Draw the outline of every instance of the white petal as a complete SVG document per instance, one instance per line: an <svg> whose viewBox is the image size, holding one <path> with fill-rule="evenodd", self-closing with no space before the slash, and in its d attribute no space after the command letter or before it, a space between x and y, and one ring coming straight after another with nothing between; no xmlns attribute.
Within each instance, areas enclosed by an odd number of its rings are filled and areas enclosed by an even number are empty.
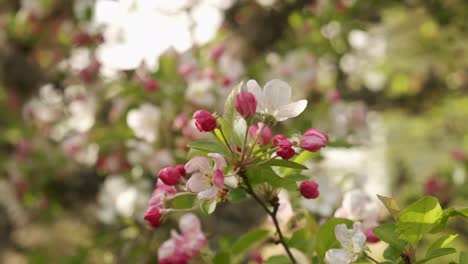
<svg viewBox="0 0 468 264"><path fill-rule="evenodd" d="M357 259L357 256L348 252L344 249L331 249L326 252L326 256L325 256L327 263L332 264L347 264L351 263Z"/></svg>
<svg viewBox="0 0 468 264"><path fill-rule="evenodd" d="M353 252L357 254L364 250L365 245L366 241L366 237L362 230L362 226L361 223L357 222L353 224L352 248L353 250Z"/></svg>
<svg viewBox="0 0 468 264"><path fill-rule="evenodd" d="M173 240L171 239L170 239L166 241L159 247L158 252L158 259L161 260L168 257L172 255L175 250L175 244Z"/></svg>
<svg viewBox="0 0 468 264"><path fill-rule="evenodd" d="M185 164L185 167L186 173L191 173L197 171L204 173L211 171L211 166L208 159L204 157L200 156L193 158Z"/></svg>
<svg viewBox="0 0 468 264"><path fill-rule="evenodd" d="M211 184L208 178L204 175L200 173L194 173L187 182L186 186L188 190L195 193L199 193L209 188L210 188Z"/></svg>
<svg viewBox="0 0 468 264"><path fill-rule="evenodd" d="M197 197L198 197L199 200L211 200L216 198L219 190L216 186L212 185L210 188L198 193Z"/></svg>
<svg viewBox="0 0 468 264"><path fill-rule="evenodd" d="M227 166L226 162L222 155L221 155L218 153L209 153L208 156L212 157L215 163L215 170L224 170Z"/></svg>
<svg viewBox="0 0 468 264"><path fill-rule="evenodd" d="M303 112L307 106L307 100L301 100L281 106L278 108L278 112L276 116L277 121L283 121L287 119L292 118L297 116Z"/></svg>
<svg viewBox="0 0 468 264"><path fill-rule="evenodd" d="M275 79L268 82L264 87L263 92L266 102L269 111L273 111L284 105L288 104L291 100L291 87L287 83L279 79Z"/></svg>
<svg viewBox="0 0 468 264"><path fill-rule="evenodd" d="M344 224L340 224L335 227L335 235L337 240L339 241L343 248L348 248L353 245L352 244L351 239L352 241L353 232L352 230L348 230L346 225Z"/></svg>
<svg viewBox="0 0 468 264"><path fill-rule="evenodd" d="M236 176L232 175L234 176L229 176L225 177L224 181L225 185L230 187L233 188L237 188L238 186L238 181L237 176Z"/></svg>
<svg viewBox="0 0 468 264"><path fill-rule="evenodd" d="M247 87L248 91L252 93L255 97L257 101L257 112L264 110L266 107L267 106L265 100L262 90L258 83L254 80L249 80L247 83Z"/></svg>

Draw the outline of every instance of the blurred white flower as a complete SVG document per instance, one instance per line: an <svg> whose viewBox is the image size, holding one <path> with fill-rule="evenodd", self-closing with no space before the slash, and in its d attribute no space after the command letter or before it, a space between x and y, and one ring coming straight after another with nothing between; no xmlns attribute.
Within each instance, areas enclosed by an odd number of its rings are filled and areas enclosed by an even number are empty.
<svg viewBox="0 0 468 264"><path fill-rule="evenodd" d="M199 79L190 81L187 89L185 93L187 100L199 106L206 107L212 107L215 103L215 98L213 88L214 84L212 80L208 78Z"/></svg>
<svg viewBox="0 0 468 264"><path fill-rule="evenodd" d="M93 96L89 96L84 98L74 100L69 103L68 108L71 115L68 120L68 123L70 127L78 132L82 133L86 132L94 125L95 121L95 114L97 105L96 100Z"/></svg>
<svg viewBox="0 0 468 264"><path fill-rule="evenodd" d="M290 118L296 117L304 111L307 105L307 100L300 100L295 102L291 102L291 87L286 82L276 79L269 81L264 87L262 91L262 89L255 80L248 80L247 85L248 91L255 95L257 102L257 113L267 114L273 116L278 121L284 121Z"/></svg>
<svg viewBox="0 0 468 264"><path fill-rule="evenodd" d="M335 227L335 233L337 240L341 243L342 248L338 249L331 249L326 252L326 261L331 264L348 264L353 262L357 260L360 254L365 250L366 236L362 231L361 224L357 222L353 224L353 229L347 229L346 224L340 224Z"/></svg>
<svg viewBox="0 0 468 264"><path fill-rule="evenodd" d="M341 207L337 209L334 216L336 217L345 218L349 219L353 221L362 221L362 226L364 231L370 228L373 228L378 225L379 209L379 205L376 200L372 200L363 190L355 189L345 193Z"/></svg>
<svg viewBox="0 0 468 264"><path fill-rule="evenodd" d="M108 175L98 195L99 209L97 213L97 216L100 221L107 223L114 223L119 216L126 217L139 216L145 209L148 196L145 191L147 183L142 184L142 186L136 186L130 185L121 175Z"/></svg>
<svg viewBox="0 0 468 264"><path fill-rule="evenodd" d="M66 138L62 143L62 148L65 154L67 155L77 162L84 165L89 166L93 166L96 162L98 158L99 149L99 145L95 143L89 143L87 138L85 134L79 134Z"/></svg>
<svg viewBox="0 0 468 264"><path fill-rule="evenodd" d="M139 108L130 110L127 115L127 122L128 126L132 129L136 137L143 139L151 143L155 142L158 138L159 134L160 109L152 104L146 103L140 106Z"/></svg>

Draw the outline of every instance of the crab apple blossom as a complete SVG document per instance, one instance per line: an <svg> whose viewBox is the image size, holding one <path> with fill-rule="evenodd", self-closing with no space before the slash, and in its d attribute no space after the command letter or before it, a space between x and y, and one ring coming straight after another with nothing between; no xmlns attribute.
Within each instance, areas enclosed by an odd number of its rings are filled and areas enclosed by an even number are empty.
<svg viewBox="0 0 468 264"><path fill-rule="evenodd" d="M179 164L175 166L175 167L179 172L182 177L185 177L186 176L185 165L183 164Z"/></svg>
<svg viewBox="0 0 468 264"><path fill-rule="evenodd" d="M286 160L288 160L292 158L296 154L295 150L292 147L293 145L288 139L283 136L285 138L278 137L278 135L274 137L273 144L280 148L276 151L276 153L277 155Z"/></svg>
<svg viewBox="0 0 468 264"><path fill-rule="evenodd" d="M142 80L142 84L146 91L150 92L154 92L155 91L159 88L159 82L153 79Z"/></svg>
<svg viewBox="0 0 468 264"><path fill-rule="evenodd" d="M136 137L140 138L148 142L153 143L158 139L159 135L158 131L159 129L160 117L161 113L159 108L151 104L146 103L140 106L139 108L130 110L127 115L127 123L134 133Z"/></svg>
<svg viewBox="0 0 468 264"><path fill-rule="evenodd" d="M303 112L307 106L307 100L300 100L295 102L291 102L291 87L285 82L281 80L275 79L270 81L264 86L263 90L255 80L248 80L247 85L248 91L255 95L257 105L256 112L262 114L271 116L280 122L297 116Z"/></svg>
<svg viewBox="0 0 468 264"><path fill-rule="evenodd" d="M295 150L291 147L289 148L281 148L278 150L277 150L276 154L280 157L286 160L288 160L295 156L296 154Z"/></svg>
<svg viewBox="0 0 468 264"><path fill-rule="evenodd" d="M304 181L300 184L299 188L300 192L301 192L302 196L308 199L316 199L320 194L319 189L318 191L319 184L313 181Z"/></svg>
<svg viewBox="0 0 468 264"><path fill-rule="evenodd" d="M173 230L171 233L171 238L163 243L158 250L158 258L160 264L188 264L190 260L199 255L201 249L207 242L206 238L201 229L201 225L199 219L193 214L185 214L180 218L179 223L180 234Z"/></svg>
<svg viewBox="0 0 468 264"><path fill-rule="evenodd" d="M180 170L174 167L166 167L159 171L158 176L158 178L164 182L166 184L172 186L178 184L179 180L180 180L181 174Z"/></svg>
<svg viewBox="0 0 468 264"><path fill-rule="evenodd" d="M335 227L335 234L336 238L340 243L342 248L336 249L337 248L330 249L326 252L325 259L330 264L348 264L353 262L357 260L359 256L365 249L366 237L362 230L361 223L355 222L352 229L347 229L346 224L340 224Z"/></svg>
<svg viewBox="0 0 468 264"><path fill-rule="evenodd" d="M256 125L252 125L249 129L248 131L251 138L256 139L258 136L258 143L261 145L266 145L270 144L272 138L272 134L271 129L267 126L260 122Z"/></svg>
<svg viewBox="0 0 468 264"><path fill-rule="evenodd" d="M301 139L300 144L301 148L302 148L309 151L314 152L318 151L320 148L325 147L327 142L329 138L327 134L324 132L318 129L314 128L309 128L303 135Z"/></svg>
<svg viewBox="0 0 468 264"><path fill-rule="evenodd" d="M144 215L144 220L145 220L153 227L159 227L161 222L161 219L163 215L161 212L160 208L156 207L152 207L147 210Z"/></svg>
<svg viewBox="0 0 468 264"><path fill-rule="evenodd" d="M370 228L375 228L378 224L379 212L379 208L377 202L373 200L364 192L358 189L354 189L345 193L341 207L337 209L335 213L335 217L345 218L349 219L353 221L361 221L364 232L365 231Z"/></svg>
<svg viewBox="0 0 468 264"><path fill-rule="evenodd" d="M227 166L226 162L222 155L215 153L209 153L208 155L214 162L214 166L211 165L209 159L201 156L193 158L185 164L185 170L187 174L192 174L186 185L188 190L197 194L198 200L212 200L216 199L219 193L224 187L224 176L223 171Z"/></svg>
<svg viewBox="0 0 468 264"><path fill-rule="evenodd" d="M254 95L251 93L247 91L242 91L236 96L235 103L235 108L239 114L245 118L248 117L252 116L256 114L256 109L257 103Z"/></svg>
<svg viewBox="0 0 468 264"><path fill-rule="evenodd" d="M153 227L159 227L162 218L164 214L164 201L167 197L171 197L176 193L176 189L173 187L165 184L161 181L158 181L150 199L148 202L148 208L144 215L144 219Z"/></svg>
<svg viewBox="0 0 468 264"><path fill-rule="evenodd" d="M278 134L274 136L272 140L272 144L275 146L279 146L278 145L281 140L287 139L286 136L285 136L282 134Z"/></svg>
<svg viewBox="0 0 468 264"><path fill-rule="evenodd" d="M212 131L216 128L217 124L216 119L209 111L205 110L202 109L197 111L193 114L193 118L195 122L197 129L201 132L210 132Z"/></svg>

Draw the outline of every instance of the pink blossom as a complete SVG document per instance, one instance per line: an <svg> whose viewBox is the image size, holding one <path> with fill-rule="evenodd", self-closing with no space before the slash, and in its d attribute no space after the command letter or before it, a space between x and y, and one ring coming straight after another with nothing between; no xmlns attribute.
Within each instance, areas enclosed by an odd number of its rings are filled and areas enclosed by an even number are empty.
<svg viewBox="0 0 468 264"><path fill-rule="evenodd" d="M309 128L304 134L301 139L301 140L300 144L302 148L309 151L314 152L318 151L320 148L325 147L327 142L329 138L327 134L324 132L318 129L314 128Z"/></svg>
<svg viewBox="0 0 468 264"><path fill-rule="evenodd" d="M196 126L200 132L209 132L213 131L216 127L217 124L216 119L211 113L206 110L198 110L193 114L193 118L195 121Z"/></svg>
<svg viewBox="0 0 468 264"><path fill-rule="evenodd" d="M181 175L180 171L177 168L173 167L168 167L161 169L158 174L158 178L166 184L171 186L175 185L179 182Z"/></svg>
<svg viewBox="0 0 468 264"><path fill-rule="evenodd" d="M142 80L143 87L149 92L153 92L155 91L159 88L159 84L156 80L152 79Z"/></svg>
<svg viewBox="0 0 468 264"><path fill-rule="evenodd" d="M198 199L203 200L211 200L216 199L224 187L224 175L222 171L227 167L226 161L224 159L219 153L209 153L208 156L211 157L214 162L214 166L211 165L209 159L205 157L199 156L192 159L185 165L185 170L187 174L192 174L186 185L188 190L197 194Z"/></svg>
<svg viewBox="0 0 468 264"><path fill-rule="evenodd" d="M300 184L299 188L300 192L301 192L302 196L308 199L316 199L320 194L319 189L318 191L319 184L314 181L304 181Z"/></svg>
<svg viewBox="0 0 468 264"><path fill-rule="evenodd" d="M272 134L271 129L267 126L266 125L265 127L263 123L259 122L258 125L252 125L249 129L249 134L254 140L257 136L257 133L261 133L257 142L261 145L266 145L270 143L272 138ZM262 130L263 125L264 126L264 127Z"/></svg>
<svg viewBox="0 0 468 264"><path fill-rule="evenodd" d="M158 250L158 258L160 264L188 264L191 259L195 257L200 253L200 249L207 243L207 241L201 229L201 225L199 219L193 214L185 214L179 221L179 227L181 232L180 234L173 230L171 233L171 238L163 243Z"/></svg>
<svg viewBox="0 0 468 264"><path fill-rule="evenodd" d="M366 241L369 243L376 243L380 241L380 240L374 233L374 228L376 227L373 227L369 228L364 232L366 236Z"/></svg>
<svg viewBox="0 0 468 264"><path fill-rule="evenodd" d="M235 103L235 108L239 114L245 118L256 114L256 109L257 105L255 97L252 93L246 91L242 91L236 96Z"/></svg>
<svg viewBox="0 0 468 264"><path fill-rule="evenodd" d="M219 59L224 52L225 51L225 47L223 45L219 45L215 47L211 50L211 57L216 60Z"/></svg>
<svg viewBox="0 0 468 264"><path fill-rule="evenodd" d="M166 185L162 181L158 181L150 199L148 202L148 208L144 215L144 219L153 227L158 227L164 214L164 198L172 196L176 193L176 189L174 187Z"/></svg>

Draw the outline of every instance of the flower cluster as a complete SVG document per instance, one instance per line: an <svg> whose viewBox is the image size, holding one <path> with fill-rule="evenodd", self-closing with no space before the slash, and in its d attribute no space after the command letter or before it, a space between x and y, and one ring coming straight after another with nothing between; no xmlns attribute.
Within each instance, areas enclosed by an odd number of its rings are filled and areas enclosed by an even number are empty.
<svg viewBox="0 0 468 264"><path fill-rule="evenodd" d="M327 145L329 138L326 133L316 128L310 128L302 135L296 134L289 138L282 134L273 134L278 123L297 116L303 112L307 105L307 100L291 101L291 87L282 80L271 80L262 89L255 80L250 80L245 87L241 84L233 89L226 101L224 114L212 113L203 109L196 111L193 115L193 122L200 132L211 134L216 141L198 141L189 144L195 154L186 164L161 169L158 174L158 183L149 204L145 218L154 228L159 225L164 214L169 211L188 210L196 208L192 203L188 208L167 208L166 198L175 199L182 196L194 196L204 213L212 213L218 203L229 201L230 191L242 192L248 194L261 204L274 223L278 223L277 213L280 206L279 190L283 188L300 193L307 199L316 199L319 195L319 186L315 181L306 180L299 184L297 180L289 179L287 175L271 168L274 167L284 167L299 170L306 169L303 165L294 161L301 153L316 152ZM294 257L287 246L281 234L280 241L293 261ZM174 237L171 246L179 240ZM277 224L278 234L282 233ZM186 126L185 120L181 126ZM259 186L263 186L259 192Z"/></svg>

